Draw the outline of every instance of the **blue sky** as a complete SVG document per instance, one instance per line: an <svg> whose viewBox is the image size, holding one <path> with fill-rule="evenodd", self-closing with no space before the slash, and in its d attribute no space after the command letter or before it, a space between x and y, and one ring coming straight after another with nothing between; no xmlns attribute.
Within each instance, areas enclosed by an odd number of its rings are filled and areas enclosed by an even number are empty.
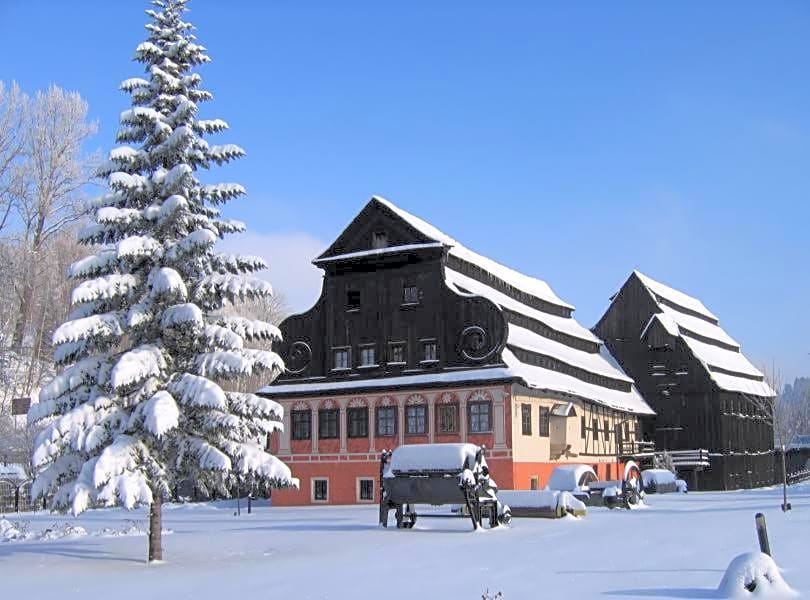
<svg viewBox="0 0 810 600"><path fill-rule="evenodd" d="M216 100L202 108L202 116L226 118L232 129L222 140L243 145L249 156L217 174L222 180L243 182L251 195L232 206L231 215L247 221L252 234L233 244L268 257L271 280L302 310L318 293L317 273L305 264L345 226L373 193L383 195L482 253L519 270L546 279L560 296L577 306L577 319L590 327L600 316L612 294L634 268L701 298L756 364L775 363L789 379L810 372L810 239L810 5L806 2L539 3L531 2L226 2L192 0L189 17L214 60L201 71ZM126 96L116 90L119 82L142 71L129 59L144 35L146 2L0 0L0 80L15 80L29 92L53 83L81 92L100 126L93 147L109 151Z"/></svg>

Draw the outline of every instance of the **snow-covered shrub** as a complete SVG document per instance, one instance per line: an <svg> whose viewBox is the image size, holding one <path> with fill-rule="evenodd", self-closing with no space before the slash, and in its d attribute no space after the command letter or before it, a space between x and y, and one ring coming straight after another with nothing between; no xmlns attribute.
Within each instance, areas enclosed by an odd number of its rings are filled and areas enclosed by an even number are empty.
<svg viewBox="0 0 810 600"><path fill-rule="evenodd" d="M792 590L784 580L777 566L771 557L761 552L750 552L738 556L731 561L724 575L718 588L718 594L724 598L767 598L771 599L792 598L797 596L796 592Z"/></svg>

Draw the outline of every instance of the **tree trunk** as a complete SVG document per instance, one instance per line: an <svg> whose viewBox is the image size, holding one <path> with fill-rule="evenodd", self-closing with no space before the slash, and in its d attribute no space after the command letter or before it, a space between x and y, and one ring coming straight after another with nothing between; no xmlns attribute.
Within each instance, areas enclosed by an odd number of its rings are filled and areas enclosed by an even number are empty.
<svg viewBox="0 0 810 600"><path fill-rule="evenodd" d="M157 490L153 490L153 502L150 507L150 522L149 537L148 562L162 561L162 497L161 492Z"/></svg>
<svg viewBox="0 0 810 600"><path fill-rule="evenodd" d="M22 350L26 329L31 317L33 296L34 294L34 284L33 279L27 272L23 284L23 289L20 301L17 320L15 324L12 341L12 347L18 352Z"/></svg>

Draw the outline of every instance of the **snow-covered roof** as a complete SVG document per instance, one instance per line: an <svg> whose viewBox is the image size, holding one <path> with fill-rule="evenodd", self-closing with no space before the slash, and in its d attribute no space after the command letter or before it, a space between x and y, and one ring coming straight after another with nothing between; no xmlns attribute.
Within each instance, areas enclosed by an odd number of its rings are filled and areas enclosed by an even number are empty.
<svg viewBox="0 0 810 600"><path fill-rule="evenodd" d="M315 259L312 264L319 264L354 258L360 258L398 253L410 250L418 250L422 249L443 247L445 245L440 242L431 242L427 243L411 244L378 248L347 253Z"/></svg>
<svg viewBox="0 0 810 600"><path fill-rule="evenodd" d="M282 396L286 394L295 394L349 391L360 389L383 389L396 386L428 386L433 384L462 383L471 382L512 380L516 377L505 367L490 367L488 368L475 368L452 371L383 377L335 381L322 377L303 379L298 383L283 383L266 386L260 389L257 393L275 396Z"/></svg>
<svg viewBox="0 0 810 600"><path fill-rule="evenodd" d="M694 356L702 363L717 386L722 390L766 397L774 396L775 392L764 380L763 373L758 369L741 353L739 344L720 327L717 318L698 300L635 271L634 273L642 283L651 293L660 312L653 315L640 334L643 339L652 322L658 321L670 335L681 338ZM701 318L677 309L674 305L699 313L706 318ZM661 297L671 304L660 302Z"/></svg>
<svg viewBox="0 0 810 600"><path fill-rule="evenodd" d="M554 358L569 365L589 372L593 374L628 383L633 383L632 379L614 366L601 352L593 353L586 352L542 336L527 329L510 323L508 327L508 333L507 344Z"/></svg>
<svg viewBox="0 0 810 600"><path fill-rule="evenodd" d="M546 282L539 279L522 274L470 250L456 240L425 221L405 211L386 199L375 195L373 199L385 206L425 236L440 242L449 247L449 254L480 268L515 288L554 305L573 310L573 306L565 302L557 296Z"/></svg>
<svg viewBox="0 0 810 600"><path fill-rule="evenodd" d="M523 314L544 324L561 333L594 343L601 343L600 339L574 319L569 317L564 317L544 312L528 306L501 292L479 281L452 269L445 267L445 280L452 288L466 290L475 295L479 295L487 298L502 308Z"/></svg>
<svg viewBox="0 0 810 600"><path fill-rule="evenodd" d="M636 270L634 273L645 286L657 296L672 303L702 315L716 322L718 318L706 308L701 301L695 298L650 278Z"/></svg>
<svg viewBox="0 0 810 600"><path fill-rule="evenodd" d="M513 353L509 352L511 372L524 381L528 387L569 394L614 408L635 413L649 414L653 412L641 397L633 384L633 380L627 376L598 337L578 323L574 318L552 315L528 306L485 284L449 268L445 268L446 283L456 290L462 289L468 292L488 299L502 308L516 312L541 322L555 331L596 344L600 351L591 353L541 335L524 327L508 323L507 346L517 348L550 357L568 365L595 375L630 384L630 391L626 392L605 387L584 381L576 377L541 367L522 363Z"/></svg>
<svg viewBox="0 0 810 600"><path fill-rule="evenodd" d="M640 396L631 378L626 375L599 338L569 315L574 307L559 298L545 282L519 273L471 251L455 240L428 223L401 209L385 199L375 196L372 200L390 211L431 241L346 253L335 256L321 256L316 263L438 246L447 247L450 255L483 271L488 276L479 278L473 269L472 276L445 265L444 272L446 285L460 295L485 297L506 313L508 329L504 358L505 366L469 368L433 373L406 374L379 378L354 378L336 381L325 377L302 379L295 382L282 382L260 389L261 393L274 396L370 389L416 385L425 386L455 383L493 381L522 381L527 387L575 397L630 413L649 414L654 413ZM521 362L515 352L525 359L546 365L541 367ZM544 301L537 308L524 302L532 302L531 297ZM511 322L513 313L521 316L520 326ZM512 295L507 291L510 287L524 293ZM568 309L563 311L554 311L548 305Z"/></svg>
<svg viewBox="0 0 810 600"><path fill-rule="evenodd" d="M567 394L591 401L621 411L637 414L654 414L654 412L644 400L633 383L629 392L617 390L586 382L570 375L541 367L522 363L508 348L503 351L502 356L509 372L515 377L524 381L528 388L563 394ZM622 373L621 369L603 345L601 351L605 360L614 362L617 369Z"/></svg>

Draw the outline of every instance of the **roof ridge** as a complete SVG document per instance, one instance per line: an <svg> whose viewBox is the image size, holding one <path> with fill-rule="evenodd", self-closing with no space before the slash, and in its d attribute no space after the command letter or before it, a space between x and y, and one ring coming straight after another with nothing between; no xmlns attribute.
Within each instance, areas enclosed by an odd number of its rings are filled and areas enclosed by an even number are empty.
<svg viewBox="0 0 810 600"><path fill-rule="evenodd" d="M472 264L486 271L491 275L520 290L545 302L567 309L574 310L574 306L561 299L546 281L520 272L472 250L465 246L460 242L426 221L399 207L389 200L381 196L374 195L371 200L380 203L399 216L424 235L450 246L450 254L459 259Z"/></svg>

